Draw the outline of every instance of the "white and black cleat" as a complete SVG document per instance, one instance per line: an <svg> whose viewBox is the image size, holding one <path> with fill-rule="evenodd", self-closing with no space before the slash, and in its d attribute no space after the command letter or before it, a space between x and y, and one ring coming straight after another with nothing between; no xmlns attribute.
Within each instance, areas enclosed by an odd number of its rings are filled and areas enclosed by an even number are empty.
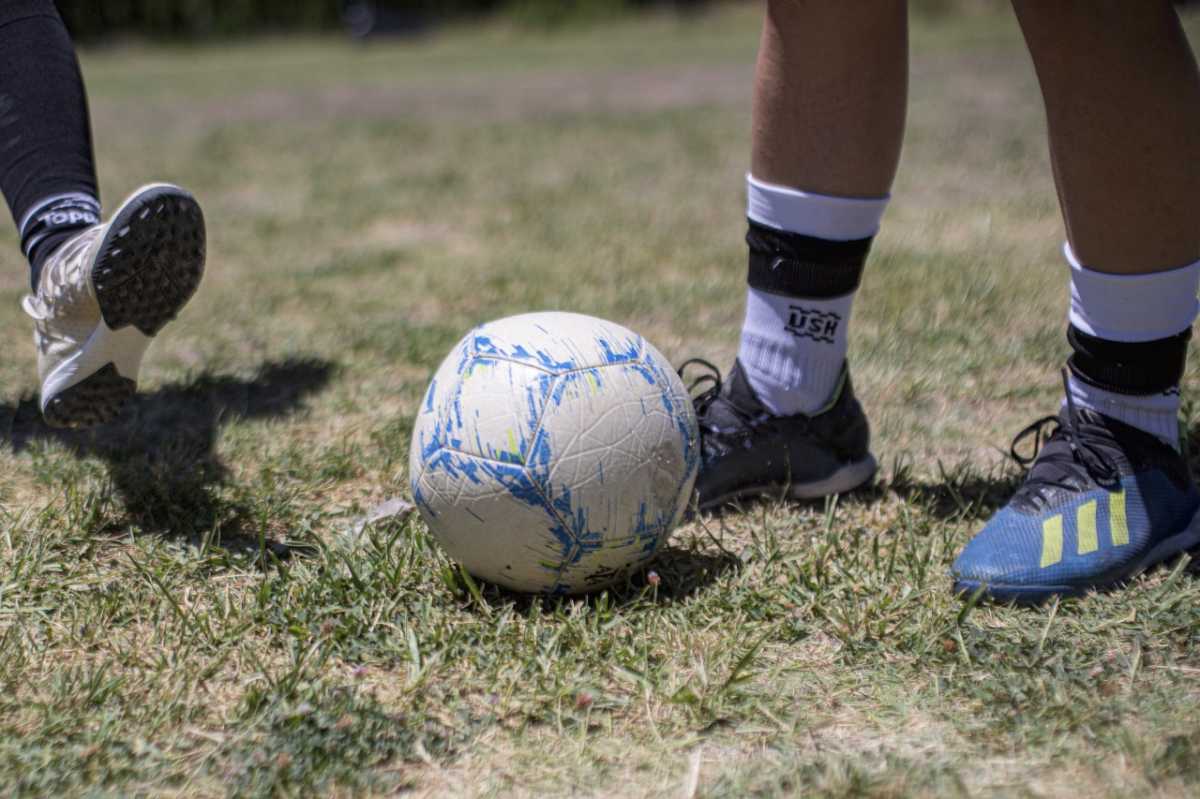
<svg viewBox="0 0 1200 799"><path fill-rule="evenodd" d="M108 223L92 226L62 244L44 264L35 294L26 296L21 305L34 322L41 390L41 411L48 424L59 427L87 427L113 420L135 394L140 363L153 337L174 318L198 288L204 270L206 247L204 218L198 202L186 191L170 184L151 184L138 189L121 205Z"/></svg>

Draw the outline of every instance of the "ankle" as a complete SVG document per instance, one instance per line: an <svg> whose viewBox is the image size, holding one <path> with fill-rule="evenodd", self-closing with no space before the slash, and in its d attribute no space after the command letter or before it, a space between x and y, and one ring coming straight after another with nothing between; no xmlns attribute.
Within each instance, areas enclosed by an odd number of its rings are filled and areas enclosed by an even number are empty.
<svg viewBox="0 0 1200 799"><path fill-rule="evenodd" d="M63 244L81 231L100 222L100 204L94 197L81 193L72 193L43 199L25 214L20 226L22 248L30 264L30 279L32 291L36 292L42 268L51 255Z"/></svg>
<svg viewBox="0 0 1200 799"><path fill-rule="evenodd" d="M1177 451L1181 449L1179 422L1180 394L1177 386L1158 393L1147 395L1120 394L1093 386L1071 374L1067 377L1071 402L1078 408L1091 410L1153 435Z"/></svg>

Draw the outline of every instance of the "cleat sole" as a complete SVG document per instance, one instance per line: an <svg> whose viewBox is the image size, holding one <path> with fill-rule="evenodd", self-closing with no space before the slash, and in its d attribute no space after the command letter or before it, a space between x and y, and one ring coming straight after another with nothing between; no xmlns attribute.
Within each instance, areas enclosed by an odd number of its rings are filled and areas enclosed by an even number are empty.
<svg viewBox="0 0 1200 799"><path fill-rule="evenodd" d="M102 242L91 275L101 313L107 325L114 331L132 325L146 336L154 336L173 319L195 293L203 275L206 252L205 222L200 206L190 194L174 186L156 185L147 188L129 200L114 217Z"/></svg>
<svg viewBox="0 0 1200 799"><path fill-rule="evenodd" d="M60 392L49 400L42 411L47 424L55 427L80 428L103 424L116 418L136 393L136 381L120 375L114 364L109 363L82 381Z"/></svg>
<svg viewBox="0 0 1200 799"><path fill-rule="evenodd" d="M815 500L831 495L848 493L869 483L877 471L877 462L869 452L864 458L844 465L828 477L820 480L802 483L757 485L745 487L710 500L702 500L699 505L700 511L710 511L743 500L764 497L779 497L785 495L789 499L799 501Z"/></svg>

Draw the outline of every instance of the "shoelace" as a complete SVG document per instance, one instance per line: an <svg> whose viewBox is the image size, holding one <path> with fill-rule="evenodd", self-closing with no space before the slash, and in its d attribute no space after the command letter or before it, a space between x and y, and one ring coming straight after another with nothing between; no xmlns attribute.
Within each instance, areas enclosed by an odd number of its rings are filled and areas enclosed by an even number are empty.
<svg viewBox="0 0 1200 799"><path fill-rule="evenodd" d="M696 366L702 370L688 385L699 425L706 434L701 437L702 452L709 454L727 452L731 446L749 446L749 441L745 436L751 432L770 433L775 430L776 419L764 410L757 414L740 407L722 394L725 381L719 369L713 363L701 358L692 358L682 363L677 372L687 385L684 375L689 367ZM793 427L799 423L793 420Z"/></svg>
<svg viewBox="0 0 1200 799"><path fill-rule="evenodd" d="M745 431L754 421L732 403L724 402L717 409L713 406L722 399L724 380L719 368L703 358L693 358L684 362L677 371L681 379L687 382L684 373L693 365L703 370L688 384L688 390L691 395L699 426L705 434L701 436L701 450L703 459L726 452L732 444L726 437ZM728 415L739 421L730 426L719 424L719 417Z"/></svg>
<svg viewBox="0 0 1200 799"><path fill-rule="evenodd" d="M1043 417L1030 424L1015 436L1010 447L1010 455L1022 467L1034 466L1024 486L1035 488L1044 485L1075 488L1064 479L1070 476L1066 465L1053 458L1051 452L1042 463L1036 463L1044 446L1061 436L1068 444L1072 462L1081 466L1098 485L1109 486L1119 481L1119 470L1102 448L1092 443L1079 432L1081 423L1070 390L1066 368L1061 371L1067 404L1065 423L1056 415ZM1033 450L1029 456L1021 455L1017 448L1029 436L1033 436ZM1047 433L1047 428L1053 426Z"/></svg>
<svg viewBox="0 0 1200 799"><path fill-rule="evenodd" d="M724 383L719 368L705 359L696 357L684 361L677 370L679 377L686 382L685 373L689 366L698 366L705 370L694 379L687 386L688 391L691 396L697 416L702 417L711 404L719 397Z"/></svg>

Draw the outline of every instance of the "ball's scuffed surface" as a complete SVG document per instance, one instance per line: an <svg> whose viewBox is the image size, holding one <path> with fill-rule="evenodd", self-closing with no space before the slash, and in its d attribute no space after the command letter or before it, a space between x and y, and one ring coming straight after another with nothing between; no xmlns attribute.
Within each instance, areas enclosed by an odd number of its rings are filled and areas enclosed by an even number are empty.
<svg viewBox="0 0 1200 799"><path fill-rule="evenodd" d="M478 577L518 591L572 593L601 588L620 579L655 553L685 511L700 462L697 424L688 393L666 359L642 337L617 324L578 314L544 311L494 321L472 330L451 352L434 375L415 422L409 463L413 495L428 528L451 556Z"/></svg>

